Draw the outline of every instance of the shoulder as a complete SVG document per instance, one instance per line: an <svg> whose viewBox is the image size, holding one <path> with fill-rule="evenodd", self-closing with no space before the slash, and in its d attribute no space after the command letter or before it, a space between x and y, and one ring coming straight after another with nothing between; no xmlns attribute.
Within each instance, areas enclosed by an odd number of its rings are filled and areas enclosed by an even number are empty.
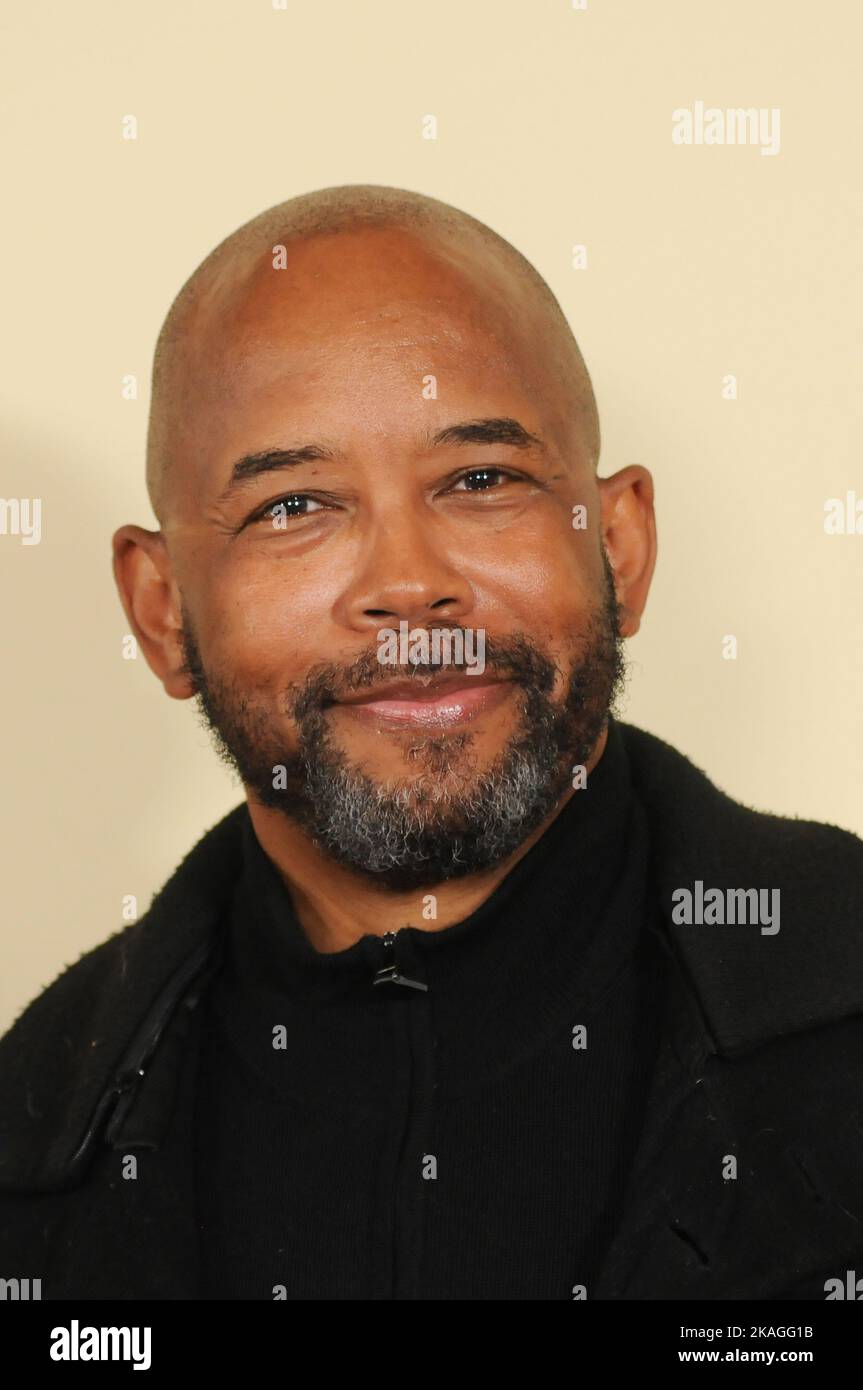
<svg viewBox="0 0 863 1390"><path fill-rule="evenodd" d="M157 895L140 921L118 932L71 963L20 1014L0 1041L0 1187L6 1164L19 1167L23 1150L33 1155L34 1171L67 1161L68 1155L51 1152L60 1135L78 1135L88 1124L99 1101L121 1074L125 1059L144 1027L157 1028L160 1001L178 997L204 967L212 948L216 926L239 870L241 859L241 818L248 813L243 803L202 836Z"/></svg>
<svg viewBox="0 0 863 1390"><path fill-rule="evenodd" d="M66 1015L71 1005L75 1015L67 1017L70 1030L80 1032L137 998L146 999L171 965L193 951L202 929L206 930L239 873L241 854L240 827L246 807L238 806L204 834L182 860L139 921L115 933L68 965L21 1013L0 1041L0 1047L25 1030L40 1031L57 1015Z"/></svg>
<svg viewBox="0 0 863 1390"><path fill-rule="evenodd" d="M779 853L807 848L819 849L846 859L850 867L863 863L863 841L852 832L829 823L770 813L744 804L723 790L687 756L659 737L630 724L617 722L628 754L633 781L642 798L660 824L679 827L682 815L688 811L698 809L698 824L692 832L704 834L706 829L718 828L734 839L748 835L757 836L760 850L770 845Z"/></svg>
<svg viewBox="0 0 863 1390"><path fill-rule="evenodd" d="M863 1013L863 841L851 832L831 824L765 813L734 800L683 754L653 735L627 724L620 725L634 786L650 825L652 877L668 937L691 979L719 1050L731 1054L787 1034ZM706 895L709 890L763 893L776 908L778 928L768 933L748 922L674 922L672 909L682 891Z"/></svg>

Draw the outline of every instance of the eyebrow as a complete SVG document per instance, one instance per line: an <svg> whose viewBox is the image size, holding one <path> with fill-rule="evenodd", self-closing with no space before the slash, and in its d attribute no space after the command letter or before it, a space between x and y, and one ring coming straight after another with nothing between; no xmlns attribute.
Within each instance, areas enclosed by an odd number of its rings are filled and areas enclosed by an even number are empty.
<svg viewBox="0 0 863 1390"><path fill-rule="evenodd" d="M429 441L430 447L446 444L470 444L474 443L503 444L522 449L543 448L543 442L540 437L531 433L515 419L504 417L475 420L446 427L433 436Z"/></svg>
<svg viewBox="0 0 863 1390"><path fill-rule="evenodd" d="M496 417L469 421L447 426L425 440L426 446L432 448L444 445L500 444L524 450L544 449L543 439L529 431L515 419L507 417ZM270 449L244 456L234 463L228 484L218 499L219 503L224 503L249 482L263 474L285 470L313 461L333 461L337 456L336 452L322 445L309 444L297 447Z"/></svg>

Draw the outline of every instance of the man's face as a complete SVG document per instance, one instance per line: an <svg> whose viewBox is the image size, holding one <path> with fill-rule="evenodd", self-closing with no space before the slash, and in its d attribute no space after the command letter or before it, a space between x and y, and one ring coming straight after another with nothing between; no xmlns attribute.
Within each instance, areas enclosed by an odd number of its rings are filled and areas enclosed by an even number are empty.
<svg viewBox="0 0 863 1390"><path fill-rule="evenodd" d="M206 305L189 380L189 407L176 436L177 477L173 512L164 529L182 605L185 670L221 747L254 798L299 822L336 860L400 889L477 871L508 856L541 824L569 787L573 767L589 760L623 672L613 578L599 539L598 490L538 313L524 289L491 263L485 274L404 234L377 230L289 246L287 269L259 271L241 294ZM382 646L381 631L400 631L444 629L468 635L467 659L445 647L443 660ZM277 470L245 465L231 487L235 464L248 456L300 449ZM573 529L575 505L588 506L588 529ZM484 644L484 672L469 674L471 661ZM476 421L518 422L479 431Z"/></svg>

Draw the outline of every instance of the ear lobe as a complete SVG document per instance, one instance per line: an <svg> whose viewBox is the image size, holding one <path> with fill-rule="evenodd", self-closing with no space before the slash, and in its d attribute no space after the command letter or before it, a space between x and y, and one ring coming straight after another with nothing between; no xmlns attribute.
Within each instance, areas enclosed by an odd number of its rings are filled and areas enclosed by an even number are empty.
<svg viewBox="0 0 863 1390"><path fill-rule="evenodd" d="M194 678L185 668L185 659L180 634L178 630L174 639L175 647L175 654L173 663L170 669L161 677L164 690L171 699L186 700L194 697L198 693Z"/></svg>
<svg viewBox="0 0 863 1390"><path fill-rule="evenodd" d="M196 693L192 679L185 671L181 634L181 621L169 559L162 534L131 525L120 527L113 537L113 571L120 599L131 629L150 668L161 681L167 694L175 699L189 699Z"/></svg>
<svg viewBox="0 0 863 1390"><path fill-rule="evenodd" d="M620 637L629 638L635 635L639 631L641 622L639 614L635 613L622 603L619 608L620 619L619 624Z"/></svg>
<svg viewBox="0 0 863 1390"><path fill-rule="evenodd" d="M657 544L653 500L653 480L648 470L638 465L631 465L608 478L598 480L602 513L602 541L615 577L615 592L621 611L621 636L633 636L639 629L656 560Z"/></svg>

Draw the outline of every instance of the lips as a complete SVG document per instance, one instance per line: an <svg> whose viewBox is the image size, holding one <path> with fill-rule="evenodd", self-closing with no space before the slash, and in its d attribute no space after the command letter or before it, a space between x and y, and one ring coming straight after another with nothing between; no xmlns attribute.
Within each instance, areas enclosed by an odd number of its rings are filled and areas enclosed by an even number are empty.
<svg viewBox="0 0 863 1390"><path fill-rule="evenodd" d="M362 721L411 728L433 727L439 729L466 723L495 708L506 699L512 687L511 682L485 676L473 677L462 673L443 677L417 678L390 683L346 696L333 706Z"/></svg>

